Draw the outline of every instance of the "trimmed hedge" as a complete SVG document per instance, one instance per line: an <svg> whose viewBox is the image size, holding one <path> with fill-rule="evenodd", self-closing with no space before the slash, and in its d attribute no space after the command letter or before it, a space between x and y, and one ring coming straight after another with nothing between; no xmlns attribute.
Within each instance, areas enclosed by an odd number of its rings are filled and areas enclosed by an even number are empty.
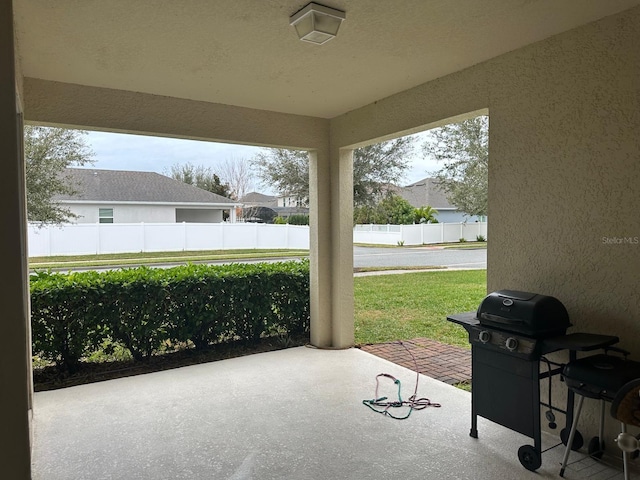
<svg viewBox="0 0 640 480"><path fill-rule="evenodd" d="M271 263L216 265L190 265L164 269L140 267L98 273L93 271L69 273L38 272L31 277L31 306L33 354L55 362L60 368L74 371L83 357L101 350L106 340L127 348L135 360L147 359L164 345L191 344L198 350L228 339L255 341L264 336L276 334L301 334L309 331L309 261L304 261Z"/></svg>

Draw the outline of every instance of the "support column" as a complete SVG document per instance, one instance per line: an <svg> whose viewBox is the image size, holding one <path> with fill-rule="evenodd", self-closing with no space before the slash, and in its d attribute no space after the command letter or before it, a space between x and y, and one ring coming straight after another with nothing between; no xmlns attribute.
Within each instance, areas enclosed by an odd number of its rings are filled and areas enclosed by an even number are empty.
<svg viewBox="0 0 640 480"><path fill-rule="evenodd" d="M310 152L310 210L311 312L311 344L320 347L347 348L353 345L354 340L353 311L353 184L352 151L331 151L327 149Z"/></svg>
<svg viewBox="0 0 640 480"><path fill-rule="evenodd" d="M332 236L332 261L333 265L332 294L333 303L332 330L332 346L339 348L347 348L354 345L354 298L353 275L353 150L345 149L333 152L331 156L332 176L332 222L331 226Z"/></svg>
<svg viewBox="0 0 640 480"><path fill-rule="evenodd" d="M2 274L0 278L0 303L2 310L0 317L0 337L2 341L0 352L0 442L1 469L3 478L23 480L30 479L31 448L30 429L30 403L32 395L31 378L31 356L29 314L29 297L26 242L25 175L22 147L23 135L21 119L21 107L16 85L12 1L0 2L0 142L2 179L0 186L0 223L2 230L0 237L0 254L2 262Z"/></svg>
<svg viewBox="0 0 640 480"><path fill-rule="evenodd" d="M237 219L236 218L236 208L235 206L230 209L229 218L229 223L236 223Z"/></svg>

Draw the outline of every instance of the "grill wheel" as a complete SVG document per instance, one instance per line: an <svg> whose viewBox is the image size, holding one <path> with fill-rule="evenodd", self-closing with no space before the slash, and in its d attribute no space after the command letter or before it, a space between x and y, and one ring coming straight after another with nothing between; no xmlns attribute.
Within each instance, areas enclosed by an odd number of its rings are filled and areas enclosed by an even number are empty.
<svg viewBox="0 0 640 480"><path fill-rule="evenodd" d="M541 457L534 447L529 445L524 445L519 448L518 453L518 457L521 463L527 470L534 471L538 469L541 465Z"/></svg>
<svg viewBox="0 0 640 480"><path fill-rule="evenodd" d="M584 444L584 440L582 435L581 435L580 431L576 430L574 437L573 443L570 450L577 451L581 449ZM560 436L562 443L566 446L569 438L570 430L569 428L565 428L560 431Z"/></svg>

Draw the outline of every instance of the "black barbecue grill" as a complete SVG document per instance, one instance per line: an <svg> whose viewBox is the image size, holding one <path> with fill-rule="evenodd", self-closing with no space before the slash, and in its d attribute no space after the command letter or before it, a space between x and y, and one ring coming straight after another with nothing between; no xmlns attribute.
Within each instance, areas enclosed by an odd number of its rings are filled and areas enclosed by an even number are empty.
<svg viewBox="0 0 640 480"><path fill-rule="evenodd" d="M569 317L564 305L556 298L533 293L508 290L501 290L490 294L482 302L476 312L468 312L449 316L447 320L461 325L467 330L472 349L472 414L470 436L478 438L477 421L478 415L532 438L535 445L523 445L518 451L519 460L524 467L533 471L541 466L541 431L540 404L548 409L546 416L552 427L555 423L554 411L566 414L566 426L561 432L563 443L567 442L573 416L573 392L569 391L566 409L552 407L550 397L548 403L540 403L540 381L561 374L563 365L547 360L543 355L565 349L570 350L570 360L576 360L576 351L593 350L617 343L618 337L586 334L564 335L570 326ZM584 441L577 431L571 448L579 449ZM543 372L539 371L542 359L548 368Z"/></svg>

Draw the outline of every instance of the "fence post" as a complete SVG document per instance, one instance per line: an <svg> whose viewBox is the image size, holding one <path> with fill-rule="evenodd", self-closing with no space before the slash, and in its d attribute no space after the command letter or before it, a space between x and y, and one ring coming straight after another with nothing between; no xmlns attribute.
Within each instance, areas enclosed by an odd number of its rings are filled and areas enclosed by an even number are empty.
<svg viewBox="0 0 640 480"><path fill-rule="evenodd" d="M290 230L288 222L287 224L285 224L286 229L285 232L285 248L288 249L289 249L289 242Z"/></svg>
<svg viewBox="0 0 640 480"><path fill-rule="evenodd" d="M96 247L95 245L96 254L100 254L101 252L100 246L101 242L101 237L100 239L101 233L101 224L98 222L96 225Z"/></svg>
<svg viewBox="0 0 640 480"><path fill-rule="evenodd" d="M51 242L52 244L51 235L51 230L48 226L46 229L47 235L47 256L51 256L52 247Z"/></svg>
<svg viewBox="0 0 640 480"><path fill-rule="evenodd" d="M256 249L259 248L258 245L258 236L259 238L258 229L258 223L254 223L255 226L254 231L254 244Z"/></svg>
<svg viewBox="0 0 640 480"><path fill-rule="evenodd" d="M187 238L187 223L183 221L182 224L182 229L183 233L182 240L182 251L184 251L186 250Z"/></svg>

